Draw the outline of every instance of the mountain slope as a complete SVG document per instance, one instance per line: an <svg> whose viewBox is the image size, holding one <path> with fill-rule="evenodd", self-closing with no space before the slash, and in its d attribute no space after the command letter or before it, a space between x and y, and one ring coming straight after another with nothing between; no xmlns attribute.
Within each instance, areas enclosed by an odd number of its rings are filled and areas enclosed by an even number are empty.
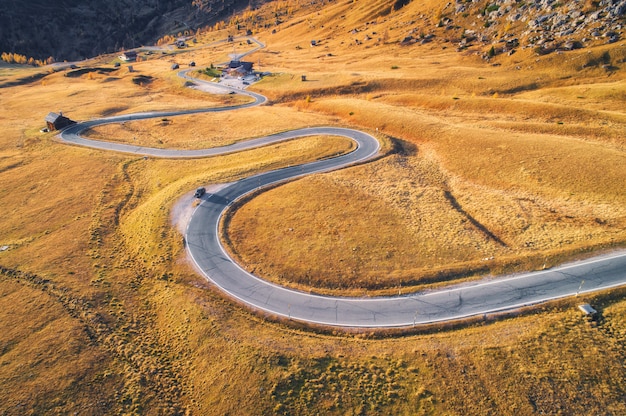
<svg viewBox="0 0 626 416"><path fill-rule="evenodd" d="M156 0L64 0L53 2L41 0L26 1L4 0L0 20L0 51L17 53L38 59L44 59L52 55L56 60L77 60L125 48L130 48L154 42L160 37L168 33L176 33L206 25L217 19L223 18L247 5L248 1L238 0L230 2L212 0L209 7L205 7L201 10L192 5L191 0L174 0L170 1Z"/></svg>

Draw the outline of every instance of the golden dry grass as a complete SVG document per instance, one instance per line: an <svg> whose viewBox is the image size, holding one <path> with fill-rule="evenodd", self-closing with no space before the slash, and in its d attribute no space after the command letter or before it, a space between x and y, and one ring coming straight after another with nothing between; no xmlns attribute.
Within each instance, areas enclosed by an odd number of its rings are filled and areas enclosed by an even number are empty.
<svg viewBox="0 0 626 416"><path fill-rule="evenodd" d="M284 102L300 110L320 112L407 141L408 153L369 166L351 170L347 179L342 172L302 181L267 192L240 209L229 224L233 252L248 266L267 278L308 290L356 289L361 291L417 284L469 274L542 267L580 251L624 243L625 218L623 185L626 181L624 146L626 123L623 74L612 73L610 80L598 81L603 71L582 65L609 53L615 63L624 59L624 51L606 46L590 51L577 51L565 57L549 56L536 59L528 50L500 59L499 66L488 66L474 58L437 50L438 44L417 48L373 42L356 45L339 32L364 27L363 13L354 22L352 6L341 3L310 15L269 37L276 43L258 54L286 72L262 81L257 87L277 102ZM412 11L402 9L400 18L387 19L381 1L361 5L379 32L398 26ZM303 47L302 38L294 34L308 26L312 40L317 33L325 33L318 47ZM275 218L259 215L269 206L283 214ZM432 5L411 3L406 9L432 10ZM297 75L312 72L304 83ZM368 220L353 218L366 211ZM320 260L303 263L305 256Z"/></svg>
<svg viewBox="0 0 626 416"><path fill-rule="evenodd" d="M279 107L261 107L221 113L196 115L162 119L156 119L99 126L89 130L85 135L91 139L129 143L144 146L163 148L173 148L198 149L225 146L243 140L264 136L291 129L315 125L336 123L336 118L311 115Z"/></svg>
<svg viewBox="0 0 626 416"><path fill-rule="evenodd" d="M511 132L459 121L460 110L449 117L408 107L399 108L382 102L352 98L336 98L314 101L307 106L415 142L417 147L407 143L405 152L364 167L321 177L314 181L309 179L270 191L240 209L230 222L235 253L262 275L285 283L291 281L300 286L309 284L318 289L349 288L375 289L411 285L436 278L489 270L499 272L510 264L520 269L551 264L555 255L570 254L593 247L624 242L626 195L623 190L626 177L623 137L611 129L619 140L614 144L604 138L578 138L565 135ZM283 214L276 217L259 216L268 205ZM323 261L307 263L301 259L312 254ZM359 212L369 215L359 221ZM254 236L272 236L266 240Z"/></svg>
<svg viewBox="0 0 626 416"><path fill-rule="evenodd" d="M170 68L171 62L196 60L200 67L224 60L232 45L212 52L210 48L154 57L134 65L139 74L155 77L149 86L134 85L131 74L69 78L58 72L32 83L0 89L4 130L0 140L0 248L0 308L0 413L7 414L364 414L624 414L624 291L581 298L526 315L454 328L434 327L427 332L390 337L362 332L318 331L265 319L226 299L197 275L185 257L181 235L170 223L175 199L200 185L230 181L257 171L324 156L346 148L346 141L319 137L207 160L156 160L62 145L39 130L48 111L60 111L77 120L129 112L223 105L223 98L185 89ZM351 28L376 20L380 34L388 28L391 41L400 37L402 23L421 13L437 13L439 2L412 2L399 11L385 15L386 1L332 3L292 13L276 34L260 32L269 49L249 59L285 72L254 86L272 98L274 106L237 113L173 119L163 144L189 148L226 142L286 128L329 123L360 127L394 138L396 151L370 164L300 180L264 193L243 206L232 219L231 237L238 254L256 271L303 287L313 285L346 293L416 284L487 268L493 271L533 267L606 245L623 246L625 237L623 69L608 77L598 68L579 70L575 60L537 58L523 51L493 67L435 44L406 49L394 44L352 46ZM124 141L136 133L143 144L155 144L147 123L110 129ZM578 301L589 301L602 313L596 321L585 320L574 307ZM109 65L116 57L101 57L93 65ZM308 47L311 37L323 40L320 48ZM8 73L14 81L34 71ZM298 2L274 3L281 11ZM228 30L210 35L224 39ZM592 51L599 57L608 46ZM258 215L271 209L277 216ZM259 127L244 123L249 116ZM304 72L312 82L299 81Z"/></svg>
<svg viewBox="0 0 626 416"><path fill-rule="evenodd" d="M193 161L184 163L156 160L139 160L128 167L128 173L141 178L143 187L134 189L142 198L132 198L127 202L132 208L126 216L126 210L121 212L119 230L128 246L146 265L153 265L172 260L167 252L164 256L162 243L154 239L154 235L166 235L172 232L168 219L170 213L168 209L180 195L200 185L211 183L215 184L231 182L254 173L306 162L321 157L327 157L352 150L353 144L344 138L311 136L301 140L286 142L249 151L201 161ZM187 173L183 176L179 175L182 168Z"/></svg>
<svg viewBox="0 0 626 416"><path fill-rule="evenodd" d="M46 294L21 282L3 280L0 284L0 322L12 324L4 326L0 339L1 362L0 380L3 386L0 398L4 414L63 412L68 405L96 414L102 413L99 405L93 402L93 397L99 397L103 404L114 401L114 390L120 388L118 376L101 377L110 361L101 347L91 344L80 322L68 315L58 302Z"/></svg>

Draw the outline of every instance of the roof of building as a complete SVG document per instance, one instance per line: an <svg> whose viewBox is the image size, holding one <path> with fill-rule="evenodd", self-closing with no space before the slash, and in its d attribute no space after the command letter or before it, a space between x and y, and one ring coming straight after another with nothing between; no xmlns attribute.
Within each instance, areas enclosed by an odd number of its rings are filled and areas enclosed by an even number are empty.
<svg viewBox="0 0 626 416"><path fill-rule="evenodd" d="M45 120L46 122L55 123L62 115L52 112L51 112L46 116Z"/></svg>
<svg viewBox="0 0 626 416"><path fill-rule="evenodd" d="M230 61L229 65L228 65L230 69L233 69L242 68L247 71L248 71L252 70L253 64L253 62L248 62L244 61L232 60L234 61Z"/></svg>

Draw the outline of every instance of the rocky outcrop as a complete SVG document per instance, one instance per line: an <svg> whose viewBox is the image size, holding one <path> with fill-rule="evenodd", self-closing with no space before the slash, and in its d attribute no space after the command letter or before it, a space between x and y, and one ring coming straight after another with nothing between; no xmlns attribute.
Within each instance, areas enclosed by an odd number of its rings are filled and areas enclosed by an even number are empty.
<svg viewBox="0 0 626 416"><path fill-rule="evenodd" d="M486 26L494 22L522 22L526 24L517 35L520 39L524 39L524 47L535 47L546 52L562 48L568 50L578 48L591 41L597 41L609 43L617 42L622 36L626 19L626 0L602 0L596 3L589 1L573 0L563 3L556 0L536 0L532 2L518 2L510 0L495 0L485 8L491 12L481 14Z"/></svg>
<svg viewBox="0 0 626 416"><path fill-rule="evenodd" d="M540 55L559 50L572 50L599 43L614 43L623 39L626 25L626 0L571 0L564 2L556 0L456 0L456 4L450 3L444 7L438 20L433 22L431 17L423 17L420 31L431 30L434 26L440 29L440 38L457 43L458 50L462 51L474 45L482 45L491 51L485 54L486 59L498 53L514 53L517 48L534 48ZM418 29L414 28L401 43L405 45L411 44L409 36Z"/></svg>

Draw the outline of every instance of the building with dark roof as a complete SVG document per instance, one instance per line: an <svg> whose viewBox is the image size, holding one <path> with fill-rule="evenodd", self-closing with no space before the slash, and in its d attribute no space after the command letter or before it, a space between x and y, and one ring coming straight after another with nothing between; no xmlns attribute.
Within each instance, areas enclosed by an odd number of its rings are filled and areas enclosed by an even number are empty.
<svg viewBox="0 0 626 416"><path fill-rule="evenodd" d="M126 51L119 56L120 59L128 62L136 60L138 55L137 56L137 52L133 51Z"/></svg>
<svg viewBox="0 0 626 416"><path fill-rule="evenodd" d="M76 124L76 122L64 116L60 112L59 114L51 112L46 116L45 120L49 131L60 130L66 127L71 125Z"/></svg>
<svg viewBox="0 0 626 416"><path fill-rule="evenodd" d="M229 68L232 69L236 69L241 68L246 71L248 72L252 71L253 67L253 62L250 62L235 60L229 62Z"/></svg>
<svg viewBox="0 0 626 416"><path fill-rule="evenodd" d="M226 72L227 73L232 76L245 76L251 74L253 71L253 63L249 62L234 60L229 62Z"/></svg>

